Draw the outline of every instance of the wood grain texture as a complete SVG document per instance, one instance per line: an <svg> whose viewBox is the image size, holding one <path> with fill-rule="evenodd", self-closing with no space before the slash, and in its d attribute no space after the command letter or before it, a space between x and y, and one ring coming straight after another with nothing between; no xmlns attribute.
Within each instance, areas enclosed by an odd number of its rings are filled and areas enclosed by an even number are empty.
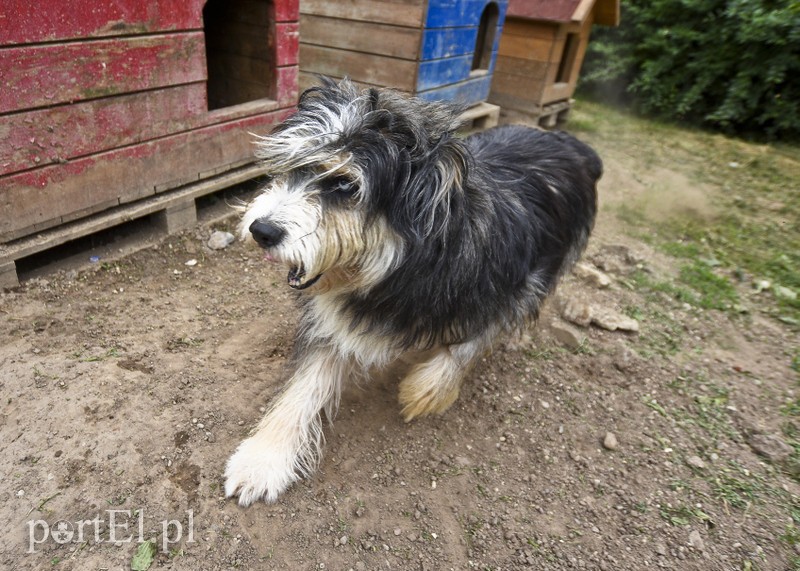
<svg viewBox="0 0 800 571"><path fill-rule="evenodd" d="M131 92L205 80L206 74L202 32L100 40L66 44L52 44L0 49L0 76L3 89L0 89L0 113L96 98Z"/></svg>
<svg viewBox="0 0 800 571"><path fill-rule="evenodd" d="M338 19L304 14L300 21L301 43L375 54L410 60L416 60L419 54L420 30L393 25Z"/></svg>
<svg viewBox="0 0 800 571"><path fill-rule="evenodd" d="M367 54L317 46L300 44L300 55L301 69L307 73L315 73L337 77L350 77L356 81L376 85L396 88L411 91L415 85L416 67L415 62L373 54Z"/></svg>
<svg viewBox="0 0 800 571"><path fill-rule="evenodd" d="M425 10L425 0L398 1L364 0L340 0L333 2L326 0L302 0L300 8L301 14L305 14L379 23L418 28L422 26Z"/></svg>
<svg viewBox="0 0 800 571"><path fill-rule="evenodd" d="M52 0L4 0L0 5L0 44L9 45L140 34L148 34L181 30L198 30L202 28L202 8L205 0L157 0L146 2L138 0L72 0L68 1Z"/></svg>
<svg viewBox="0 0 800 571"><path fill-rule="evenodd" d="M484 9L491 0L429 0L428 5L428 10L425 23L425 28L441 28L467 26L478 26ZM499 22L501 26L508 6L508 0L495 0L500 12Z"/></svg>
<svg viewBox="0 0 800 571"><path fill-rule="evenodd" d="M30 231L83 215L106 208L109 204L119 204L155 194L156 188L165 189L183 184L189 180L197 180L200 172L212 165L236 164L252 158L252 139L248 133L266 133L290 114L292 110L280 110L187 132L71 161L13 175L0 179L0 211L16 213L13 217L0 217L0 242L24 235Z"/></svg>

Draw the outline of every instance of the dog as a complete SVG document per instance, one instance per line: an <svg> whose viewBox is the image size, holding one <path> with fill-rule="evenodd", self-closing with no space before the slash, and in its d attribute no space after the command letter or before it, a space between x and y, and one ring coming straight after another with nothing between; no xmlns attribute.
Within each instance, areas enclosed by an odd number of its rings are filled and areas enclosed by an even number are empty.
<svg viewBox="0 0 800 571"><path fill-rule="evenodd" d="M358 89L348 80L325 80L301 94L296 113L257 143L257 153L271 176L261 194L245 207L240 226L242 238L252 237L269 260L288 267L287 285L299 291L302 310L291 363L293 375L249 438L242 442L226 464L224 492L245 507L260 499L271 503L297 479L311 475L320 463L323 440L323 411L331 422L336 412L343 383L402 359L412 363L399 385L399 400L405 420L444 412L457 398L466 373L502 333L525 327L535 321L545 298L586 247L596 213L596 185L602 173L602 161L591 148L568 134L512 125L496 127L463 139L456 136L459 112L448 104L428 102L387 89Z"/></svg>

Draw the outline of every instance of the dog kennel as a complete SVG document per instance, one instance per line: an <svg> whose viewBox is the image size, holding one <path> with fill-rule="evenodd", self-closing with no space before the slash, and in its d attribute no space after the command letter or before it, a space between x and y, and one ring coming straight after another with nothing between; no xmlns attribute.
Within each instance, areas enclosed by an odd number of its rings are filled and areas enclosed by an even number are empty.
<svg viewBox="0 0 800 571"><path fill-rule="evenodd" d="M466 0L407 0L402 2L390 1L350 0L346 2L332 2L324 0L300 0L300 88L315 85L317 73L337 78L348 77L362 85L396 88L430 100L451 100L474 105L486 100L489 94L497 48L508 1Z"/></svg>
<svg viewBox="0 0 800 571"><path fill-rule="evenodd" d="M557 120L564 117L569 110L593 24L618 26L620 13L619 0L510 0L505 24L499 47L499 52L489 101L506 109L511 109L538 117L545 126L554 126Z"/></svg>
<svg viewBox="0 0 800 571"><path fill-rule="evenodd" d="M170 232L195 221L194 198L259 174L253 158L252 133L265 133L289 114L296 103L298 75L298 0L164 0L154 3L135 0L77 0L73 2L6 0L0 5L0 213L0 286L16 284L15 260L99 229L139 216L154 215Z"/></svg>

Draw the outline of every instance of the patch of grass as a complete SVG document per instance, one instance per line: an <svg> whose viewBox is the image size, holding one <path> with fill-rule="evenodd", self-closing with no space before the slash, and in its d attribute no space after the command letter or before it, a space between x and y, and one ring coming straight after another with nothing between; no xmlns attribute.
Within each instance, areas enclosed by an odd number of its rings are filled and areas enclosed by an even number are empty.
<svg viewBox="0 0 800 571"><path fill-rule="evenodd" d="M710 481L711 488L713 497L727 505L739 509L746 509L752 504L760 500L762 495L770 491L763 478L747 470L735 462L731 462L729 468L722 468Z"/></svg>
<svg viewBox="0 0 800 571"><path fill-rule="evenodd" d="M680 281L695 291L698 295L696 304L705 309L716 309L725 311L734 309L739 301L737 293L730 281L716 274L709 268L701 264L687 264L680 267Z"/></svg>
<svg viewBox="0 0 800 571"><path fill-rule="evenodd" d="M666 506L662 506L659 510L659 515L673 526L687 526L694 522L707 523L713 523L711 516L706 513L700 508L683 505L678 507Z"/></svg>
<svg viewBox="0 0 800 571"><path fill-rule="evenodd" d="M720 135L631 116L614 108L580 100L571 113L569 127L586 134L585 138L604 156L616 158L633 172L652 175L651 169L668 169L687 179L702 185L708 203L714 205L712 216L697 216L678 206L674 214L660 210L646 218L643 205L629 199L617 214L632 234L648 233L652 244L672 256L690 260L693 267L702 258L713 260L726 270L747 274L754 280L764 279L800 294L800 226L796 222L800 216L800 146L781 144L757 144ZM800 297L793 299L765 293L756 298L761 309L793 327L800 327ZM721 285L703 275L688 275L689 279L704 287ZM647 185L648 176L636 176ZM722 293L730 294L730 289L722 286ZM730 303L729 295L721 303Z"/></svg>

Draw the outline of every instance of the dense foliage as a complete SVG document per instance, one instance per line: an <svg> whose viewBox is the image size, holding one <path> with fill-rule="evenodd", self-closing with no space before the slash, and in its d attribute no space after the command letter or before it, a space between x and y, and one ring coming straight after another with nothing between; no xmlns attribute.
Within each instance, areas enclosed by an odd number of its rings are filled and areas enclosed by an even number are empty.
<svg viewBox="0 0 800 571"><path fill-rule="evenodd" d="M732 132L762 133L771 138L800 138L800 0L623 0L621 26L613 29L595 27L583 71L582 88L597 95L617 95L647 113L683 119Z"/></svg>

